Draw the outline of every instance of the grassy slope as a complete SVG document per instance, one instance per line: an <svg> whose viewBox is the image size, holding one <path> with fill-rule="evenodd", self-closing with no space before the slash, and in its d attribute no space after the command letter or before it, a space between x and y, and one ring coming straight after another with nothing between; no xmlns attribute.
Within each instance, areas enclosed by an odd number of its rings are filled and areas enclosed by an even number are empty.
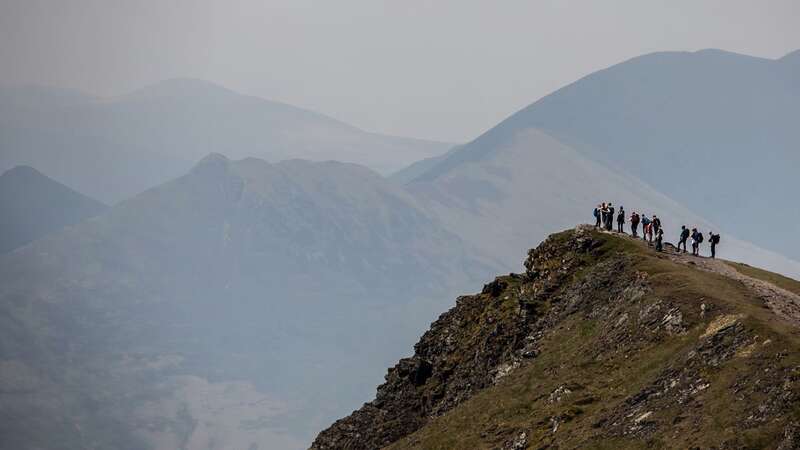
<svg viewBox="0 0 800 450"><path fill-rule="evenodd" d="M742 427L742 419L753 405L768 401L768 393L757 389L740 394L746 398L734 400L730 391L739 379L757 384L761 371L770 370L778 374L800 366L800 344L796 333L780 322L743 286L726 278L677 264L637 243L604 235L606 249L611 253L621 251L634 255L636 269L647 273L650 290L643 302L669 301L679 306L688 329L667 339L619 344L618 349L597 347L604 345L603 335L610 325L585 314L576 314L560 324L558 331L545 338L540 356L517 370L496 385L480 393L410 436L392 445L392 449L424 448L431 449L497 448L523 432L527 434L528 448L537 448L556 443L561 448L669 448L708 447L725 441L754 448L774 445L782 436L786 420L749 427ZM717 367L701 366L695 376L709 381L710 385L694 395L688 404L672 404L653 411L646 422L653 422L658 431L645 435L608 432L614 428L603 421L670 368L681 367L713 319L732 313L744 315L741 321L754 343L744 352ZM561 386L573 391L562 401L550 402L552 392ZM708 304L710 313L700 317L700 303ZM800 406L789 415L800 420ZM513 296L516 290L510 285L505 295ZM554 419L560 424L554 434Z"/></svg>
<svg viewBox="0 0 800 450"><path fill-rule="evenodd" d="M750 266L746 264L726 261L727 263L742 274L768 282L796 294L800 295L800 281L777 274L761 269Z"/></svg>

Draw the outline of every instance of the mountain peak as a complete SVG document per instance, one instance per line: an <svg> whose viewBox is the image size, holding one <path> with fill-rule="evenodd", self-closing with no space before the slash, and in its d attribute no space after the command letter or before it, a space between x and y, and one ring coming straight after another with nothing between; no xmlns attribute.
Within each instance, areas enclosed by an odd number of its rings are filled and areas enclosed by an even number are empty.
<svg viewBox="0 0 800 450"><path fill-rule="evenodd" d="M3 173L0 177L24 177L28 178L35 177L49 178L34 168L30 166L26 165L19 165L10 169Z"/></svg>
<svg viewBox="0 0 800 450"><path fill-rule="evenodd" d="M791 336L800 319L799 313L784 314L779 304L799 298L800 282L783 280L794 293L769 283L771 275L719 260L687 256L668 245L664 252L657 252L641 240L582 226L553 235L528 254L524 273L497 277L478 294L460 297L453 308L440 316L414 347L415 353L390 369L374 400L321 433L310 447L316 450L343 448L357 449L599 447L614 441L616 447L634 448L653 442L668 442L670 448L746 446L723 429L748 422L748 437L769 448L795 448L796 438L786 438L795 427L793 412L800 393L797 378L797 341ZM758 298L770 284L782 298L765 304ZM674 433L677 422L694 424L679 434ZM776 355L791 355L791 361Z"/></svg>
<svg viewBox="0 0 800 450"><path fill-rule="evenodd" d="M4 219L0 225L0 253L7 252L60 229L98 214L104 210L106 206L52 179L30 166L22 165L13 168L0 175L0 216Z"/></svg>
<svg viewBox="0 0 800 450"><path fill-rule="evenodd" d="M788 53L779 59L778 61L785 62L800 62L800 49L798 49Z"/></svg>
<svg viewBox="0 0 800 450"><path fill-rule="evenodd" d="M223 154L214 152L210 153L195 164L191 171L193 173L218 173L227 170L231 161Z"/></svg>

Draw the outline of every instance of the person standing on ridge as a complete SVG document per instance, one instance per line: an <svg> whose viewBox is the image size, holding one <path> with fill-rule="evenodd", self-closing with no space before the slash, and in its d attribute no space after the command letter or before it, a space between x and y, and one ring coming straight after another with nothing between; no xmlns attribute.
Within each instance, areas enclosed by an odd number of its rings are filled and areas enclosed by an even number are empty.
<svg viewBox="0 0 800 450"><path fill-rule="evenodd" d="M663 251L663 229L659 228L657 232L656 233L656 242L655 247L656 251L660 252Z"/></svg>
<svg viewBox="0 0 800 450"><path fill-rule="evenodd" d="M652 227L652 233L653 233L657 235L659 230L661 229L661 222L657 215L653 214L652 223L651 221Z"/></svg>
<svg viewBox="0 0 800 450"><path fill-rule="evenodd" d="M593 214L595 218L595 227L600 229L601 223L602 205L597 205L594 209Z"/></svg>
<svg viewBox="0 0 800 450"><path fill-rule="evenodd" d="M716 250L716 245L719 244L720 240L720 235L718 234L714 234L711 230L709 233L709 238L711 254L711 258L715 258Z"/></svg>
<svg viewBox="0 0 800 450"><path fill-rule="evenodd" d="M602 202L600 210L600 227L604 229L607 220L608 210L607 204Z"/></svg>
<svg viewBox="0 0 800 450"><path fill-rule="evenodd" d="M634 210L631 215L630 220L632 235L634 237L638 237L638 231L637 233L638 226L640 222L640 216Z"/></svg>
<svg viewBox="0 0 800 450"><path fill-rule="evenodd" d="M625 216L624 206L620 206L619 213L618 211L617 218L617 224L618 232L620 233L624 233Z"/></svg>
<svg viewBox="0 0 800 450"><path fill-rule="evenodd" d="M681 230L681 231L678 243L678 251L680 251L681 247L682 244L683 246L683 253L687 253L687 241L690 235L690 232L688 228L684 225L682 225Z"/></svg>
<svg viewBox="0 0 800 450"><path fill-rule="evenodd" d="M691 238L692 240L692 247L693 249L692 254L695 256L699 256L699 247L703 240L703 236L702 233L698 232L696 228L692 228Z"/></svg>
<svg viewBox="0 0 800 450"><path fill-rule="evenodd" d="M606 226L606 230L608 231L612 231L613 227L613 223L615 214L615 210L612 204L609 201L608 206L608 213Z"/></svg>
<svg viewBox="0 0 800 450"><path fill-rule="evenodd" d="M643 240L647 241L648 237L648 233L650 233L651 228L651 222L649 218L645 215L643 214L641 219L643 235ZM651 242L652 240L652 234L651 236Z"/></svg>

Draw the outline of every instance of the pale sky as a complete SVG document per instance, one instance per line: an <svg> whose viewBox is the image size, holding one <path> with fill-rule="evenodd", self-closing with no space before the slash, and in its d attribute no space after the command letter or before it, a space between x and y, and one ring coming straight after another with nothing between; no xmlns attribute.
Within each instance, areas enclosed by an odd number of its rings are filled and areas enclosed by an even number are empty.
<svg viewBox="0 0 800 450"><path fill-rule="evenodd" d="M104 96L121 94L168 78L191 77L215 82L235 90L315 110L373 132L450 141L466 141L540 97L591 72L644 53L663 50L690 50L716 48L775 59L800 47L800 1L678 0L568 1L380 0L0 0L0 82L39 84L74 88Z"/></svg>

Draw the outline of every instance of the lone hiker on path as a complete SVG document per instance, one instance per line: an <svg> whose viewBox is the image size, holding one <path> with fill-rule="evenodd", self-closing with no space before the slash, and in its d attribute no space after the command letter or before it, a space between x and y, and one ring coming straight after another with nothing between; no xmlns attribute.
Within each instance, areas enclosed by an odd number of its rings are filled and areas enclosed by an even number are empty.
<svg viewBox="0 0 800 450"><path fill-rule="evenodd" d="M711 254L711 258L715 258L715 253L716 245L719 244L720 240L720 235L718 234L714 234L714 233L710 231L709 234L709 238Z"/></svg>
<svg viewBox="0 0 800 450"><path fill-rule="evenodd" d="M624 231L623 227L625 223L625 215L624 206L620 206L619 213L618 211L617 218L617 222L618 232L620 233L624 233Z"/></svg>
<svg viewBox="0 0 800 450"><path fill-rule="evenodd" d="M678 243L678 251L680 251L681 247L682 244L683 246L683 253L686 253L687 249L686 244L687 246L687 241L690 235L690 232L688 228L684 225L682 225L681 230L681 231Z"/></svg>
<svg viewBox="0 0 800 450"><path fill-rule="evenodd" d="M637 230L640 222L640 216L635 211L631 214L630 221L632 234L633 238L638 236Z"/></svg>

